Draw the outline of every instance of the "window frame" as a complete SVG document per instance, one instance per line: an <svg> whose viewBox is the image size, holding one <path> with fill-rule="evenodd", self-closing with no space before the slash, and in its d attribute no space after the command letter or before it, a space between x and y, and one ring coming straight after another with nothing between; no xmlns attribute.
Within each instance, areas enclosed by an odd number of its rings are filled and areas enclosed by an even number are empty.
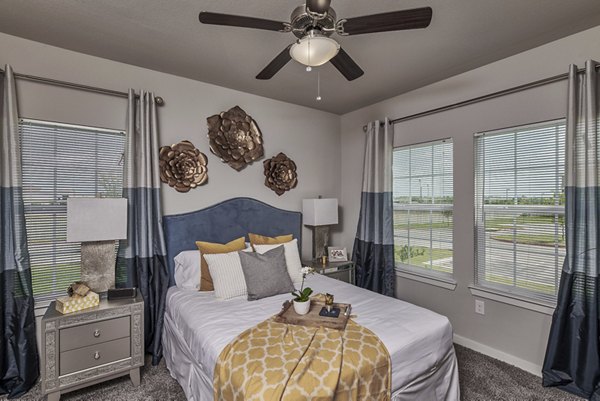
<svg viewBox="0 0 600 401"><path fill-rule="evenodd" d="M478 138L497 135L508 134L512 131L516 136L519 131L525 132L529 128L534 131L537 127L554 125L558 127L562 125L566 131L566 118L562 117L553 119L523 124L486 131L481 131L473 134L473 176L474 190L473 217L474 221L473 232L474 241L473 270L473 284L468 286L472 295L497 301L551 315L556 304L556 295L552 301L538 292L526 288L479 280L480 275L485 275L485 271L480 273L480 265L485 267L486 253L486 245L480 250L479 243L479 238L482 233L485 239L485 215L484 208L494 211L503 211L508 214L514 214L515 219L524 214L535 215L545 215L549 214L565 216L565 205L511 205L505 204L485 205L485 201L480 201L479 197L485 197L485 191L481 194L478 193L478 176L486 174L478 172ZM554 283L557 293L560 280L561 269L559 265L557 276ZM559 188L564 192L565 185L564 180ZM517 252L513 247L512 253L515 260ZM557 251L554 256L557 261L560 256ZM485 183L480 185L485 189ZM558 164L554 167L558 170ZM515 276L512 280L517 281ZM483 260L483 264L478 263Z"/></svg>
<svg viewBox="0 0 600 401"><path fill-rule="evenodd" d="M393 201L393 213L397 210L409 211L438 212L448 210L452 211L452 224L451 228L452 238L451 242L452 260L452 272L444 272L408 264L397 260L394 261L396 273L400 277L436 286L450 290L454 290L458 284L454 278L454 172L454 141L452 137L447 137L427 141L400 145L393 148L393 152L399 149L406 148L414 149L420 147L433 146L437 144L451 143L451 147L452 163L452 203L447 204L439 203L404 203L397 206ZM394 230L394 254L396 250L395 235L395 227ZM432 171L429 177L433 178L437 175ZM392 180L395 180L392 164ZM410 233L407 239L410 245ZM429 247L430 251L437 248ZM394 192L394 183L392 186L392 192ZM432 165L435 160L432 156ZM397 209L397 207L402 207L402 209ZM433 230L430 225L429 230ZM411 179L412 175L407 178Z"/></svg>
<svg viewBox="0 0 600 401"><path fill-rule="evenodd" d="M105 134L119 136L123 146L119 164L122 165L126 149L126 137L125 130L121 129L114 129L76 124L65 123L45 120L26 118L19 118L19 131L23 125L30 125L34 126L33 130L40 129L45 126L49 129L80 131L87 131L90 135L95 134ZM64 214L66 220L67 211L67 196L56 193L53 200L48 202L38 202L36 205L36 198L29 199L27 194L28 190L25 184L32 184L24 178L23 193L24 213L26 221L26 227L28 226L27 217L38 214L42 215L53 214ZM34 293L35 308L46 308L55 297L66 294L66 287L64 290L53 287L53 293ZM55 265L57 256L61 252L58 245L54 241L51 246L52 252L40 265ZM32 281L37 273L34 262L30 257ZM79 267L81 262L80 253L80 247L77 243L77 249L78 259L77 263ZM96 177L94 184L96 188L96 197L100 193L98 190L98 177ZM51 271L52 267L47 267L40 271L40 273ZM28 232L28 250L31 246L31 239ZM124 184L125 176L123 171L120 181ZM56 226L56 218L52 218L53 226ZM25 165L22 170L26 170L29 166ZM120 191L120 197L122 197L122 184ZM115 241L115 249L119 245ZM21 144L24 139L20 138ZM57 185L55 179L54 186ZM67 253L71 255L72 251Z"/></svg>

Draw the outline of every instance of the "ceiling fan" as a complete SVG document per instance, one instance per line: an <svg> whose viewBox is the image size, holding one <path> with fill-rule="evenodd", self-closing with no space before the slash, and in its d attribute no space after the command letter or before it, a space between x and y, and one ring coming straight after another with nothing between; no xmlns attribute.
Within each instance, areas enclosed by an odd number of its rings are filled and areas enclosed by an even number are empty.
<svg viewBox="0 0 600 401"><path fill-rule="evenodd" d="M292 59L306 66L309 71L311 67L320 66L330 61L347 80L351 81L361 76L365 73L331 36L334 32L341 36L401 30L425 28L429 26L432 16L432 9L428 7L397 11L338 20L334 9L330 7L331 0L306 0L306 4L299 6L292 12L289 23L250 17L200 11L199 19L202 24L233 26L283 32L292 32L298 39L275 57L255 78L265 80L271 78Z"/></svg>

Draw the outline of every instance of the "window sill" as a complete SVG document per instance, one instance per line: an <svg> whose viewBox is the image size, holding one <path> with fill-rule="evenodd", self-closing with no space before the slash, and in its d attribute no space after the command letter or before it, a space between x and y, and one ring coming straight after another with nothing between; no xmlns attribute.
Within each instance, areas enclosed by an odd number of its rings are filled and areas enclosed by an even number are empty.
<svg viewBox="0 0 600 401"><path fill-rule="evenodd" d="M34 309L34 313L35 317L39 317L44 315L46 312L51 302L52 301L43 301L39 302L35 302Z"/></svg>
<svg viewBox="0 0 600 401"><path fill-rule="evenodd" d="M454 291L457 286L457 282L453 279L449 277L444 277L422 274L417 272L396 267L396 275L399 277L423 283L435 286L449 290Z"/></svg>
<svg viewBox="0 0 600 401"><path fill-rule="evenodd" d="M553 315L556 306L549 303L545 303L541 301L535 301L518 295L512 294L489 288L473 285L469 285L469 289L472 295L478 297L492 300L510 305L548 315Z"/></svg>

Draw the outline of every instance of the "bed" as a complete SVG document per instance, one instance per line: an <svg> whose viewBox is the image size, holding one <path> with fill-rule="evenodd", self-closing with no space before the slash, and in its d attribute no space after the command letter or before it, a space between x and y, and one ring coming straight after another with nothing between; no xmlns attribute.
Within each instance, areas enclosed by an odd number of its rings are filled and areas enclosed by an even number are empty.
<svg viewBox="0 0 600 401"><path fill-rule="evenodd" d="M213 400L213 376L215 364L223 348L242 332L279 312L282 304L290 296L284 294L250 302L240 297L223 301L217 300L212 293L181 289L175 286L173 258L181 251L195 249L195 240L223 242L254 232L272 236L293 233L295 238L301 239L301 214L276 208L251 198L234 198L202 210L173 216L165 216L163 220L171 285L167 295L164 328L162 335L164 355L170 374L180 383L189 401ZM455 401L460 400L457 363L452 340L452 328L447 318L426 309L392 298L384 296L320 275L308 277L308 284L317 292L335 293L336 301L351 303L357 322L374 332L386 346L391 357L392 371L392 400L410 400L429 401L442 400Z"/></svg>

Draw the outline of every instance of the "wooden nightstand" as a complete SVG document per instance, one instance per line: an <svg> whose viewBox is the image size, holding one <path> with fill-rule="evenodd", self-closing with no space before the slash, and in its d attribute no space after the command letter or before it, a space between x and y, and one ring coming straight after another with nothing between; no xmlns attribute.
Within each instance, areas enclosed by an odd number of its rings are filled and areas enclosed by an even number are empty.
<svg viewBox="0 0 600 401"><path fill-rule="evenodd" d="M144 305L141 295L134 299L114 300L113 301L101 300L99 306L78 312L64 315L55 310L55 301L50 304L41 324L42 352L41 359L42 393L47 396L48 401L58 401L61 394L121 376L129 374L132 382L137 387L140 383L140 368L144 363Z"/></svg>
<svg viewBox="0 0 600 401"><path fill-rule="evenodd" d="M328 262L324 265L318 260L303 261L304 266L309 266L316 270L314 272L321 274L355 285L355 265L353 261L332 262Z"/></svg>

